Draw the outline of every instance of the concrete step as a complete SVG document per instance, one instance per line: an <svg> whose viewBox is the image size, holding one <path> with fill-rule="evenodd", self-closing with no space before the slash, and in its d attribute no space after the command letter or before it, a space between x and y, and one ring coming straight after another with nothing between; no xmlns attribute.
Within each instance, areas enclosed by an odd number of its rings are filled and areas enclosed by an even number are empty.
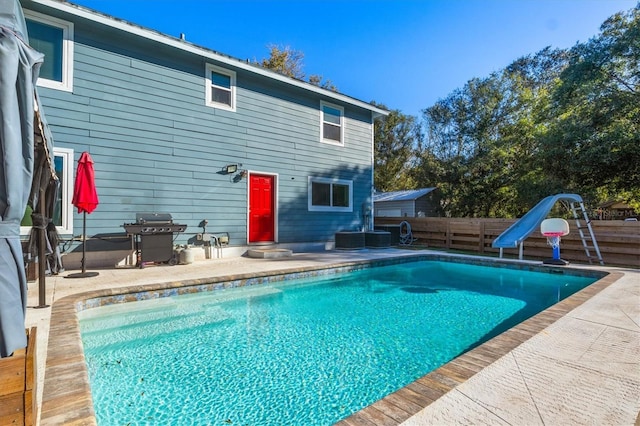
<svg viewBox="0 0 640 426"><path fill-rule="evenodd" d="M275 258L289 257L292 256L292 251L288 249L280 249L267 248L263 249L249 249L247 253L249 257L254 258L274 259Z"/></svg>

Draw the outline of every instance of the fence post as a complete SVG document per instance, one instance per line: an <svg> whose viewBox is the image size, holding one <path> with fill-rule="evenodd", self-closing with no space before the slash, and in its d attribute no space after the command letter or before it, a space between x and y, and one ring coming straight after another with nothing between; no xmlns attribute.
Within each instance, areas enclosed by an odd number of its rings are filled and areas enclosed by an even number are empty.
<svg viewBox="0 0 640 426"><path fill-rule="evenodd" d="M484 243L485 239L485 224L483 220L479 220L479 253L484 253L484 249L485 245Z"/></svg>

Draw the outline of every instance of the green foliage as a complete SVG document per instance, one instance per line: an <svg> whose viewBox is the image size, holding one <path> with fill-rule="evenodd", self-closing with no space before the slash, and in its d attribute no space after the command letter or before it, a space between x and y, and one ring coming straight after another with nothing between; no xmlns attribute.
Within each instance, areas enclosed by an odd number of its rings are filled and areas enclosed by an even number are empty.
<svg viewBox="0 0 640 426"><path fill-rule="evenodd" d="M293 49L289 46L280 46L272 44L268 46L269 52L269 57L255 63L263 67L274 71L289 77L300 80L304 80L306 76L303 70L304 66L303 62L304 56L303 52ZM325 80L321 75L310 75L308 82L328 90L337 91L337 87L329 80Z"/></svg>
<svg viewBox="0 0 640 426"><path fill-rule="evenodd" d="M394 110L374 122L375 159L374 184L377 190L386 191L437 186L443 215L475 217L519 217L547 195L563 192L578 193L594 208L600 203L611 200L624 201L640 209L640 2L634 9L616 14L602 24L599 35L570 49L543 49L535 54L519 58L504 69L485 78L475 78L423 111L421 119ZM269 57L257 64L293 78L304 80L302 51L271 45ZM310 84L336 91L335 85L317 74L308 77Z"/></svg>
<svg viewBox="0 0 640 426"><path fill-rule="evenodd" d="M410 173L415 161L416 145L420 139L419 128L415 117L405 115L397 110L392 110L387 117L379 117L374 122L374 187L380 191L389 191L415 188L415 182ZM375 105L383 109L387 108L383 105Z"/></svg>
<svg viewBox="0 0 640 426"><path fill-rule="evenodd" d="M552 104L548 114L549 132L540 142L544 149L541 159L557 169L557 173L570 185L580 189L597 199L599 193L615 198L625 198L631 202L640 200L640 5L626 13L615 14L602 25L600 35L583 44L576 45L569 53L569 64L562 73L560 82L553 94Z"/></svg>
<svg viewBox="0 0 640 426"><path fill-rule="evenodd" d="M300 80L304 79L305 75L303 71L303 63L304 53L300 51L295 50L288 46L278 46L273 44L268 46L270 56L259 62L262 67L275 71L283 75Z"/></svg>
<svg viewBox="0 0 640 426"><path fill-rule="evenodd" d="M332 80L325 80L323 76L313 74L315 75L310 75L308 81L312 84L323 88L329 90L336 92L338 91L337 87L330 81Z"/></svg>
<svg viewBox="0 0 640 426"><path fill-rule="evenodd" d="M405 181L406 188L437 186L442 200L441 205L446 216L491 217L519 217L546 195L563 192L579 193L594 208L600 203L614 199L640 206L640 3L634 9L612 16L602 26L599 35L568 50L546 48L535 54L517 59L506 68L483 79L475 78L422 112L421 131L397 132L399 124L415 126L414 118L395 114L376 128L376 170L376 187L380 189L399 189L398 184Z"/></svg>

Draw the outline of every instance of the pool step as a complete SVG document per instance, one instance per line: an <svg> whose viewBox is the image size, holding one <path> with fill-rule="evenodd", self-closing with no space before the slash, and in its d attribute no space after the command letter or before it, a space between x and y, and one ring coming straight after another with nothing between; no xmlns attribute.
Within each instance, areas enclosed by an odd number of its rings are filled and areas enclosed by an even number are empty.
<svg viewBox="0 0 640 426"><path fill-rule="evenodd" d="M263 249L248 249L247 255L252 258L257 258L272 259L277 258L288 257L292 256L292 251L288 249L282 249L267 248Z"/></svg>

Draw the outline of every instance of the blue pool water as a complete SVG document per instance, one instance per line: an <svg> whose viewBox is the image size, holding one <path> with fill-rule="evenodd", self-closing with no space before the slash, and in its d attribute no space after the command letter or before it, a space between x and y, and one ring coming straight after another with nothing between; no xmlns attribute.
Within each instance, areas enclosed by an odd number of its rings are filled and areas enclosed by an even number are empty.
<svg viewBox="0 0 640 426"><path fill-rule="evenodd" d="M594 278L434 261L422 261L368 269L336 275L95 308L80 312L82 337L97 418L100 425L330 425L402 387L475 346L594 282Z"/></svg>

